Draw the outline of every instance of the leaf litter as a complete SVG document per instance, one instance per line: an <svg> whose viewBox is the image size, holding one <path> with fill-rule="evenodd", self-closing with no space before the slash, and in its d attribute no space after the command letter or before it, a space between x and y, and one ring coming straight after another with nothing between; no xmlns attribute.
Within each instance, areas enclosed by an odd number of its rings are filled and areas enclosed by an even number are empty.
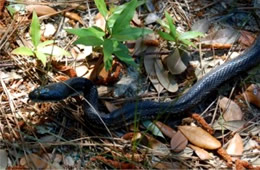
<svg viewBox="0 0 260 170"><path fill-rule="evenodd" d="M0 167L5 168L30 168L53 169L78 168L133 168L137 169L158 168L172 168L176 169L191 168L213 168L217 167L254 168L259 167L259 115L257 111L259 104L259 99L256 76L254 72L239 85L235 86L231 85L229 89L234 88L234 94L223 93L227 98L212 106L202 117L198 117L190 122L172 126L163 123L154 122L152 130L148 132L149 128L135 125L130 129L114 132L112 137L97 131L83 122L80 98L75 97L58 103L40 104L27 103L26 94L40 84L46 84L51 80L63 80L76 76L82 76L90 78L106 86L113 86L112 90L105 90L101 98L108 106L104 109L112 110L121 106L125 103L134 101L135 97L141 94L143 99L162 101L181 95L176 93L177 89L184 92L188 87L181 86L180 80L184 79L191 66L182 61L183 56L171 52L178 52L173 43L169 43L157 37L150 39L142 39L135 41L135 60L141 63L144 58L144 69L131 74L124 65L112 65L112 71L104 72L104 65L99 63L100 53L99 49L84 46L83 50L72 44L75 39L63 29L80 27L94 24L104 30L106 23L100 12L98 15L94 3L75 4L46 1L48 2L34 2L24 8L29 12L25 15L18 11L12 18L6 8L1 14L2 16L0 26L6 33L0 33L1 58L0 62L1 96L1 134L2 144ZM171 2L166 1L150 2L145 3L148 11L143 8L138 9L131 24L137 26L145 24L156 32L158 28L157 19L164 20L163 8L167 11L173 19L177 29L186 32L191 28L206 33L206 37L192 41L203 44L200 49L190 48L192 52L190 57L193 62L198 62L197 68L203 66L200 71L212 69L218 63L223 63L228 57L223 57L222 53L228 54L226 48L240 53L241 48L237 49L233 47L238 40L243 49L251 45L256 36L254 28L256 27L244 12L224 15L225 11L224 5L230 6L229 2L215 3L206 6L201 1L191 2L177 2L172 6ZM42 32L41 41L55 40L54 51L48 54L46 71L42 66L33 56L15 55L11 54L12 50L20 46L27 46L32 43L28 36L30 22L30 14L34 8L40 18L41 32L46 28L53 29L48 32ZM113 84L123 78L125 85L116 87L120 90L130 84L134 87L116 94ZM210 20L200 18L206 14L210 16L215 16L217 8L218 16ZM56 46L69 51L73 55L67 55ZM131 141L118 137L129 134ZM242 16L251 22L240 21L238 16ZM161 55L167 55L166 64L162 61ZM16 7L24 5L11 2L7 2ZM209 134L207 130L212 126L213 131ZM138 86L136 82L141 82L142 89ZM245 6L252 6L247 2L243 2ZM50 52L51 46L43 50ZM208 57L212 57L210 62L204 59ZM213 122L211 124L204 126L206 122ZM139 78L138 74L146 75ZM53 64L56 59L59 63ZM225 27L227 23L232 26ZM55 58L57 52L60 56ZM111 8L120 4L116 3ZM220 57L215 57L218 52ZM10 7L6 3L4 7ZM223 23L220 27L217 23ZM166 48L168 53L164 53Z"/></svg>

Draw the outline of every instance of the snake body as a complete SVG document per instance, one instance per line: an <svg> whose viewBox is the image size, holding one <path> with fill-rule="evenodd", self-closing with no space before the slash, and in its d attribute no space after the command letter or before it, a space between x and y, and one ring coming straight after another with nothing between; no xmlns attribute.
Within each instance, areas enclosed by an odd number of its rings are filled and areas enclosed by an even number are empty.
<svg viewBox="0 0 260 170"><path fill-rule="evenodd" d="M29 97L32 101L38 102L51 101L59 101L73 95L77 95L82 92L86 100L83 100L83 105L85 120L98 129L104 129L104 122L108 128L115 129L120 128L133 123L136 117L140 120L152 119L159 115L160 116L164 114L179 115L198 104L200 102L210 93L217 88L220 84L244 71L245 71L260 63L260 38L258 38L252 46L241 55L232 60L228 61L212 70L201 79L196 82L186 93L179 98L171 102L138 101L136 102L126 104L121 108L114 111L109 114L105 114L98 111L98 95L96 87L90 80L83 78L72 78L66 81L57 83L50 84L45 86L41 86L30 92Z"/></svg>

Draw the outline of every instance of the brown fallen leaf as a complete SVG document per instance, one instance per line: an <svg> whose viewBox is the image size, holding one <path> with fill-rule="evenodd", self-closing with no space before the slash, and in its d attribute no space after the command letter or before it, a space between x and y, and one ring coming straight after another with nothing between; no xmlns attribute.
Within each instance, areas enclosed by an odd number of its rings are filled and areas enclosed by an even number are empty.
<svg viewBox="0 0 260 170"><path fill-rule="evenodd" d="M243 116L243 113L238 105L233 101L226 97L224 97L219 100L219 106L223 112L223 117L225 121L231 121L238 120L242 120Z"/></svg>
<svg viewBox="0 0 260 170"><path fill-rule="evenodd" d="M237 132L231 140L226 150L229 155L234 156L242 156L242 154L244 149L243 147L243 143L242 139L238 133Z"/></svg>
<svg viewBox="0 0 260 170"><path fill-rule="evenodd" d="M106 158L102 156L96 156L94 157L93 157L89 160L94 161L101 161L106 164L115 168L122 169L136 169L136 166L135 165L130 163L122 162L115 160L111 160Z"/></svg>
<svg viewBox="0 0 260 170"><path fill-rule="evenodd" d="M144 64L147 75L149 79L152 83L158 94L160 94L164 88L163 87L160 83L157 77L154 65L156 58L160 56L156 54L152 55L145 55L144 58ZM157 47L148 47L146 51L149 52L159 52L160 49Z"/></svg>
<svg viewBox="0 0 260 170"><path fill-rule="evenodd" d="M76 13L72 12L65 12L65 16L73 20L77 21L81 24L84 25L84 22L80 16Z"/></svg>
<svg viewBox="0 0 260 170"><path fill-rule="evenodd" d="M101 14L102 13L98 13L94 18L94 24L93 25L98 27L101 28L104 32L105 30L106 24L106 20L104 18Z"/></svg>
<svg viewBox="0 0 260 170"><path fill-rule="evenodd" d="M205 150L193 145L189 144L189 147L192 148L201 160L207 160L212 159L212 156Z"/></svg>
<svg viewBox="0 0 260 170"><path fill-rule="evenodd" d="M188 167L187 167L183 164L181 162L165 161L161 161L161 160L158 162L154 162L153 164L153 168L159 169L161 170L166 169L164 170L169 169L177 169L175 170L180 169L188 169Z"/></svg>
<svg viewBox="0 0 260 170"><path fill-rule="evenodd" d="M161 59L155 59L155 61L154 65L157 77L162 86L168 91L173 93L177 91L178 89L178 85L174 79L174 78L171 74L170 75L168 71L164 69Z"/></svg>
<svg viewBox="0 0 260 170"><path fill-rule="evenodd" d="M54 68L64 73L70 77L76 77L76 72L74 68L73 67L64 65L64 63L53 60L51 63Z"/></svg>
<svg viewBox="0 0 260 170"><path fill-rule="evenodd" d="M51 14L56 13L58 12L54 9L48 6L44 5L26 5L26 10L32 13L34 10L38 16L48 15Z"/></svg>
<svg viewBox="0 0 260 170"><path fill-rule="evenodd" d="M186 66L182 61L181 58L179 51L179 50L177 47L174 51L174 53L171 53L166 59L166 63L167 67L171 74L176 75L180 74L185 71L187 67Z"/></svg>
<svg viewBox="0 0 260 170"><path fill-rule="evenodd" d="M253 84L249 86L244 93L244 94L246 98L249 102L250 103L251 103L260 108L260 89L257 85Z"/></svg>
<svg viewBox="0 0 260 170"><path fill-rule="evenodd" d="M254 42L256 38L256 35L252 33L247 31L241 30L240 32L241 36L239 38L238 42L244 46L246 47L250 47Z"/></svg>
<svg viewBox="0 0 260 170"><path fill-rule="evenodd" d="M172 136L171 141L171 149L175 152L179 152L183 151L186 147L188 143L188 141L186 137L179 131L177 131L177 133Z"/></svg>
<svg viewBox="0 0 260 170"><path fill-rule="evenodd" d="M202 148L212 150L217 149L221 147L221 143L214 137L212 136L207 132L201 128L200 127L188 126L179 126L178 128L191 143Z"/></svg>
<svg viewBox="0 0 260 170"><path fill-rule="evenodd" d="M20 165L25 166L31 169L37 168L38 169L42 169L46 168L48 164L46 160L45 160L40 156L36 154L32 153L33 154L30 154L25 157L25 156L20 159Z"/></svg>
<svg viewBox="0 0 260 170"><path fill-rule="evenodd" d="M146 134L144 134L148 140L149 144L149 146L152 150L150 151L155 155L162 156L166 156L170 154L170 149L166 146L167 145L163 143L154 138L153 137Z"/></svg>
<svg viewBox="0 0 260 170"><path fill-rule="evenodd" d="M170 138L172 138L176 133L177 132L170 127L159 121L156 121L155 123L157 127L161 130L162 133Z"/></svg>

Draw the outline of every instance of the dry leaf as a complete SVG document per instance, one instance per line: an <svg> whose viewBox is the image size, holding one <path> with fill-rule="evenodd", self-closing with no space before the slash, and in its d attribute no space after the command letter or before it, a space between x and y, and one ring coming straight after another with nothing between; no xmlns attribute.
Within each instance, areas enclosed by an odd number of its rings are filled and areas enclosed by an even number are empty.
<svg viewBox="0 0 260 170"><path fill-rule="evenodd" d="M152 153L155 155L162 156L166 156L170 154L170 151L168 147L164 144L152 137L148 135L143 135L146 136L149 142L150 149L151 147L152 149Z"/></svg>
<svg viewBox="0 0 260 170"><path fill-rule="evenodd" d="M76 13L72 12L65 12L65 16L73 20L77 21L81 24L84 25L84 22L80 16Z"/></svg>
<svg viewBox="0 0 260 170"><path fill-rule="evenodd" d="M65 66L64 63L55 61L56 60L52 60L52 61L51 63L54 68L64 73L70 77L76 77L76 71L70 66Z"/></svg>
<svg viewBox="0 0 260 170"><path fill-rule="evenodd" d="M93 157L89 160L93 161L97 161L97 160L101 161L106 164L110 166L113 166L114 168L123 169L136 169L135 165L130 163L120 162L116 160L111 160L104 158L106 157L100 156L95 156L97 157Z"/></svg>
<svg viewBox="0 0 260 170"><path fill-rule="evenodd" d="M36 12L37 16L41 16L46 15L57 13L57 11L52 8L48 6L42 5L26 5L26 10L32 13L34 11Z"/></svg>
<svg viewBox="0 0 260 170"><path fill-rule="evenodd" d="M93 25L98 27L102 29L104 31L105 31L106 23L106 21L103 16L99 13L94 17L94 24Z"/></svg>
<svg viewBox="0 0 260 170"><path fill-rule="evenodd" d="M121 138L125 140L132 140L133 137L135 133L134 132L131 132L124 134Z"/></svg>
<svg viewBox="0 0 260 170"><path fill-rule="evenodd" d="M27 155L26 157L22 157L20 160L20 164L23 166L26 166L31 169L37 168L38 169L42 169L46 168L48 164L46 160L42 160L44 159L42 157L32 153L32 154Z"/></svg>
<svg viewBox="0 0 260 170"><path fill-rule="evenodd" d="M174 52L175 53L171 53L166 59L166 62L168 70L172 73L170 74L176 75L180 74L185 71L187 67L186 66L182 61L180 55L179 50L177 47Z"/></svg>
<svg viewBox="0 0 260 170"><path fill-rule="evenodd" d="M243 150L243 143L242 139L238 133L237 132L231 140L226 150L228 154L230 154L232 156L242 156Z"/></svg>
<svg viewBox="0 0 260 170"><path fill-rule="evenodd" d="M132 23L133 21L135 25L136 24L138 26L140 26L142 24L141 20L140 20L137 12L135 11L134 15L132 19Z"/></svg>
<svg viewBox="0 0 260 170"><path fill-rule="evenodd" d="M260 89L257 85L253 84L249 86L244 93L244 96L245 94L247 100L251 103L255 105L260 108Z"/></svg>
<svg viewBox="0 0 260 170"><path fill-rule="evenodd" d="M212 159L212 156L205 150L193 145L189 144L189 148L190 146L195 152L201 160L207 160Z"/></svg>
<svg viewBox="0 0 260 170"><path fill-rule="evenodd" d="M148 76L148 77L152 83L154 87L158 93L159 95L163 89L163 86L160 84L158 79L157 78L155 69L154 65L156 57L159 57L159 55L155 55L157 54L153 55L145 55L144 58L144 64L146 72ZM159 48L155 47L148 47L146 51L147 52L159 52Z"/></svg>
<svg viewBox="0 0 260 170"><path fill-rule="evenodd" d="M242 30L240 31L241 37L240 35L238 42L239 40L239 43L247 47L250 47L254 42L256 38L256 35L252 33L247 31Z"/></svg>
<svg viewBox="0 0 260 170"><path fill-rule="evenodd" d="M157 77L159 81L164 88L170 92L174 93L175 92L178 90L178 85L171 74L169 74L169 72L165 70L162 63L160 59L156 59L154 65Z"/></svg>
<svg viewBox="0 0 260 170"><path fill-rule="evenodd" d="M222 109L223 113L223 117L225 121L231 121L238 120L242 120L243 114L239 106L233 101L226 97L223 97L223 98L219 100L219 107Z"/></svg>
<svg viewBox="0 0 260 170"><path fill-rule="evenodd" d="M229 46L235 42L239 37L239 32L236 30L230 27L231 28L226 28L218 30L215 32L210 33L210 34L200 40L204 44L210 45L213 44L217 44L221 45L222 44L223 46L227 45Z"/></svg>
<svg viewBox="0 0 260 170"><path fill-rule="evenodd" d="M160 129L162 133L170 138L172 138L176 133L177 132L170 127L159 121L156 121L155 123L159 129Z"/></svg>
<svg viewBox="0 0 260 170"><path fill-rule="evenodd" d="M238 120L236 121L225 121L223 122L219 121L215 121L215 122L213 126L214 130L223 130L227 129L231 131L237 131L243 127L247 122L242 120Z"/></svg>
<svg viewBox="0 0 260 170"><path fill-rule="evenodd" d="M89 68L84 64L83 64L76 66L76 68L75 69L77 77L81 77L84 76L89 72L91 72Z"/></svg>
<svg viewBox="0 0 260 170"><path fill-rule="evenodd" d="M171 149L175 152L179 152L183 151L186 147L188 143L188 141L186 137L184 136L183 135L180 131L176 131L178 132L176 134L172 136L171 141Z"/></svg>
<svg viewBox="0 0 260 170"><path fill-rule="evenodd" d="M209 149L212 150L217 149L221 147L221 143L214 137L212 136L207 132L201 128L200 127L188 126L179 126L178 128L191 143L195 145L205 149Z"/></svg>
<svg viewBox="0 0 260 170"><path fill-rule="evenodd" d="M153 164L153 168L159 169L161 170L166 169L164 170L169 169L175 170L174 169L176 170L179 169L188 169L188 167L187 167L183 164L180 162L165 161L159 160L161 161L155 162Z"/></svg>

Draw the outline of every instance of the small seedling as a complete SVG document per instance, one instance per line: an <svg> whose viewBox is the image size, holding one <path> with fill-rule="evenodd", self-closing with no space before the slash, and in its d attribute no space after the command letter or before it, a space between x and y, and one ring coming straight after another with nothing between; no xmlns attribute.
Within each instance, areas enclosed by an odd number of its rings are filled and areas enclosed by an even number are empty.
<svg viewBox="0 0 260 170"><path fill-rule="evenodd" d="M106 26L105 31L97 27L93 26L88 28L72 29L68 29L67 32L77 35L78 39L73 44L81 44L89 46L101 47L103 52L105 69L108 70L112 67L113 55L114 55L121 61L127 64L136 66L136 64L133 59L129 54L128 48L123 44L124 41L131 40L135 40L147 34L152 33L152 30L141 28L131 27L130 22L133 17L136 8L144 3L144 1L131 0L131 1L120 6L115 7L108 11L104 0L95 0L95 3L98 9L101 14L106 20Z"/></svg>
<svg viewBox="0 0 260 170"><path fill-rule="evenodd" d="M190 46L197 47L189 40L200 36L202 36L204 35L200 32L194 31L190 31L182 33L178 32L173 22L173 21L172 17L167 13L169 12L165 12L165 16L167 21L167 23L164 22L160 20L158 22L169 32L166 32L158 31L158 34L164 39L168 41L172 41L175 42L176 47L178 48L183 45L184 46Z"/></svg>
<svg viewBox="0 0 260 170"><path fill-rule="evenodd" d="M29 56L36 56L42 63L44 67L46 66L47 58L48 55L54 55L52 52L52 50L46 51L45 48L49 45L54 44L54 42L53 40L49 40L42 42L40 40L41 35L40 32L40 22L35 12L33 12L32 23L31 21L30 30L30 36L32 41L33 47L33 49L26 47L19 47L12 51L13 54ZM66 56L70 55L68 52L54 45L53 48L55 48L57 55L66 55Z"/></svg>

